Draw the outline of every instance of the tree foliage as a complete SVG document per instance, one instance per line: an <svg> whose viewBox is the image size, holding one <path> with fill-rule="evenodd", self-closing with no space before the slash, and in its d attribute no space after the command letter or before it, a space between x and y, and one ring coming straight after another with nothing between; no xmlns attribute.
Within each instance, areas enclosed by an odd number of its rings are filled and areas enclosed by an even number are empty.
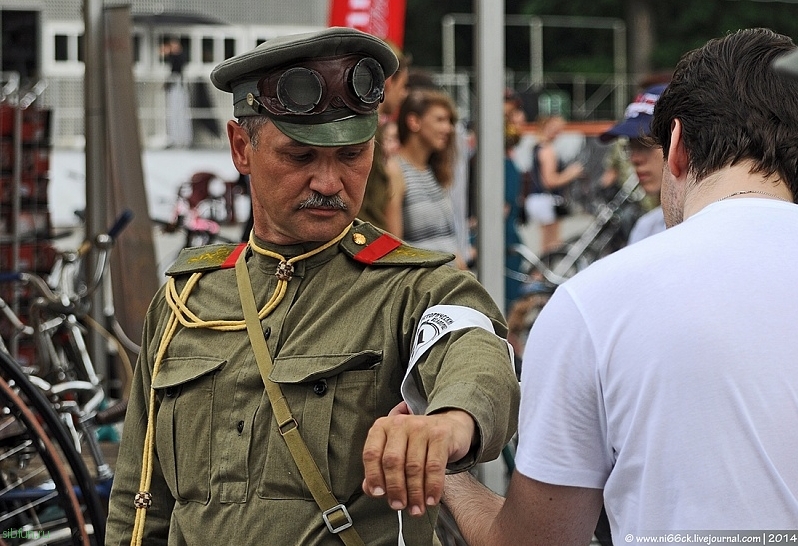
<svg viewBox="0 0 798 546"><path fill-rule="evenodd" d="M651 2L654 37L650 62L652 69L671 69L683 53L704 43L709 39L741 28L761 26L798 38L798 2L768 2L748 0L702 0L694 2ZM612 41L605 32L580 29L553 28L544 30L544 65L547 70L609 72L612 65ZM475 4L473 0L407 0L405 49L412 53L416 66L439 67L442 63L441 18L448 13L472 13ZM505 0L505 13L513 15L551 15L603 17L625 19L626 3L638 0ZM507 66L513 70L525 70L529 63L529 38L527 29L507 27L506 36ZM457 66L469 67L473 58L473 32L471 27L456 28Z"/></svg>

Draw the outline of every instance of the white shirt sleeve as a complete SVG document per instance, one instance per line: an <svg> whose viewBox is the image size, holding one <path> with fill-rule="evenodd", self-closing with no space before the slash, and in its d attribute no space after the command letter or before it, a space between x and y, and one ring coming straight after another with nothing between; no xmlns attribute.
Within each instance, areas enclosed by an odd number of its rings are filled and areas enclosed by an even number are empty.
<svg viewBox="0 0 798 546"><path fill-rule="evenodd" d="M530 478L550 484L596 488L603 488L613 464L611 449L607 447L606 422L596 355L589 328L566 287L560 287L551 298L534 324L527 341L522 363L521 388L521 404L519 418L519 442L516 457L518 471Z"/></svg>

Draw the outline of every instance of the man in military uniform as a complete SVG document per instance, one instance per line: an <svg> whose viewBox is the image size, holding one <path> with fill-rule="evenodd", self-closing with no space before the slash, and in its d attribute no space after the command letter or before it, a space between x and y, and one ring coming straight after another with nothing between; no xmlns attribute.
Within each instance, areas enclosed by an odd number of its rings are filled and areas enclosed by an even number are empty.
<svg viewBox="0 0 798 546"><path fill-rule="evenodd" d="M471 275L446 266L452 256L412 248L356 218L373 156L377 111L385 80L396 68L396 56L381 40L352 29L334 28L315 33L278 38L220 64L210 76L217 88L233 93L235 118L227 127L234 165L251 180L254 226L248 245L215 245L185 250L168 272L169 279L150 306L131 393L109 512L107 544L167 544L368 545L435 544L434 529L445 470L460 471L496 457L514 432L519 394L506 341L506 326L495 304ZM391 410L405 403L413 413Z"/></svg>

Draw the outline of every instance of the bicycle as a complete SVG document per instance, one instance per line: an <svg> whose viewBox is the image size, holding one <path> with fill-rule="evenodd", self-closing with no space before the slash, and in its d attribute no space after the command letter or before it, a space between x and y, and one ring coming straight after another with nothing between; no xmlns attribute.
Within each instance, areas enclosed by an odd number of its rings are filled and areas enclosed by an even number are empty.
<svg viewBox="0 0 798 546"><path fill-rule="evenodd" d="M77 250L61 252L47 278L28 272L0 273L0 280L23 286L31 292L28 325L0 298L0 308L14 330L11 339L21 336L33 337L37 357L26 367L13 359L6 343L0 343L0 407L3 430L14 432L5 436L0 431L0 462L4 462L0 474L0 521L12 522L22 544L38 543L25 540L33 533L38 541L44 532L47 543L89 544L89 537L98 545L104 540L106 503L114 473L105 461L96 434L99 427L120 420L126 405L122 402L103 409L107 397L100 378L95 371L85 345L83 321L90 321L88 313L90 297L102 285L114 240L132 218L130 211L125 211L106 234L99 235L93 243L86 241ZM30 460L40 462L34 466L39 474L46 469L49 477L44 480L17 477L18 469L31 467ZM97 250L93 268L86 268L83 261L93 247ZM94 476L82 456L85 446L93 466ZM57 524L43 525L54 512ZM67 475L59 469L59 462L66 463ZM47 446L42 437L53 439L53 447ZM74 508L76 499L82 503L76 513ZM37 428L30 423L43 422L43 428ZM27 503L18 508L19 499L26 499ZM119 356L127 356L120 347Z"/></svg>
<svg viewBox="0 0 798 546"><path fill-rule="evenodd" d="M48 544L90 545L90 534L99 542L104 535L104 509L87 468L76 449L59 416L48 401L17 364L6 352L0 352L0 522L4 543L33 545L43 540Z"/></svg>

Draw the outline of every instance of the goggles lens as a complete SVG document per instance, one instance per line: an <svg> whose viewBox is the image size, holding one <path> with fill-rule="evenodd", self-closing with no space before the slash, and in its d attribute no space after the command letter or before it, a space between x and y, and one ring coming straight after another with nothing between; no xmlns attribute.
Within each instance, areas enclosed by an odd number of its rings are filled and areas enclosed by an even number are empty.
<svg viewBox="0 0 798 546"><path fill-rule="evenodd" d="M381 99L384 91L385 80L383 71L381 66L374 58L362 58L353 68L350 75L350 84L355 95L365 104L373 104Z"/></svg>
<svg viewBox="0 0 798 546"><path fill-rule="evenodd" d="M277 98L289 113L302 114L312 111L317 105L321 99L323 90L323 85L320 77L316 71L300 67L295 67L284 72L280 77L277 84Z"/></svg>

